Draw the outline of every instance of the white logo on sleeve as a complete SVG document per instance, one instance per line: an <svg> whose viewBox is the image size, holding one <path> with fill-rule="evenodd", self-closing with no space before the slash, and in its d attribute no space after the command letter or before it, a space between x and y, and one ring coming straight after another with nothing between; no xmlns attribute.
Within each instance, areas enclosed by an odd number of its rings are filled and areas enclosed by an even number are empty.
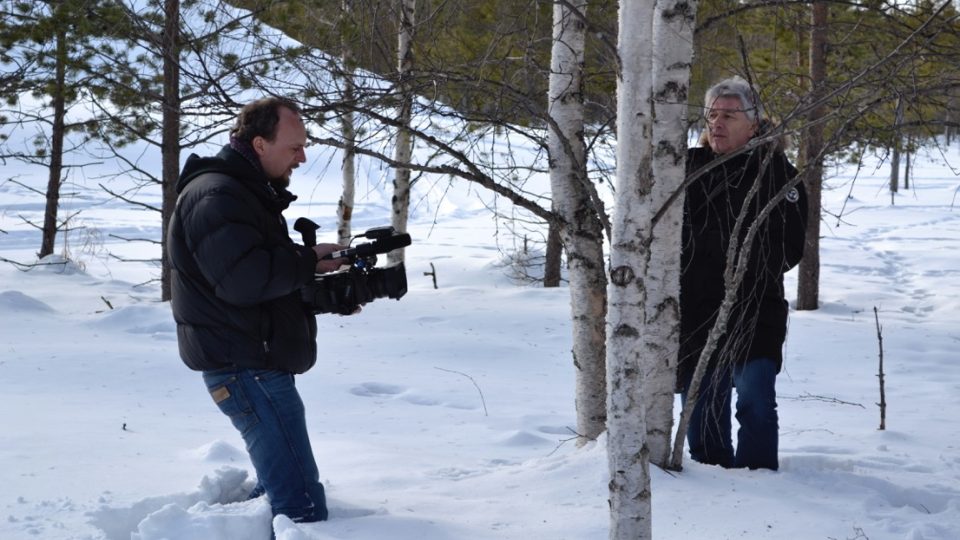
<svg viewBox="0 0 960 540"><path fill-rule="evenodd" d="M795 203L799 200L800 196L799 191L795 188L791 188L787 193L785 197L787 201L791 203Z"/></svg>

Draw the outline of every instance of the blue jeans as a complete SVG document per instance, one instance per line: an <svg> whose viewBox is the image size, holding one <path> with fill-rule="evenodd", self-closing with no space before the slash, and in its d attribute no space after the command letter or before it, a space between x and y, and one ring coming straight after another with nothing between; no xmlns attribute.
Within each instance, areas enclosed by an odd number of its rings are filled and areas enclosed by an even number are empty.
<svg viewBox="0 0 960 540"><path fill-rule="evenodd" d="M203 378L208 390L222 412L229 417L235 428L241 433L259 481L250 497L267 494L274 515L282 514L297 522L309 522L326 520L328 516L324 488L319 479L319 473L307 433L304 405L296 389L293 374L282 371L227 368L203 373Z"/></svg>
<svg viewBox="0 0 960 540"><path fill-rule="evenodd" d="M729 467L763 468L778 470L778 420L775 385L777 370L776 362L766 358L756 358L732 367L727 366L716 370L708 370L701 385L700 394L690 418L687 434L690 455L695 461ZM737 388L736 415L739 425L737 446L734 454L731 433L731 401L732 385ZM688 393L685 389L681 395L684 402ZM688 388L690 381L684 381L684 389Z"/></svg>

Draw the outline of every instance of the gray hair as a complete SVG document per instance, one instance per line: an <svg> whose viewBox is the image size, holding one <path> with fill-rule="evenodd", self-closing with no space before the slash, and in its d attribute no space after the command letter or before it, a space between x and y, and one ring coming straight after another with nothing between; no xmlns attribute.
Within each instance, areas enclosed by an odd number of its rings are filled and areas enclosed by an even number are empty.
<svg viewBox="0 0 960 540"><path fill-rule="evenodd" d="M737 75L733 77L723 80L710 87L705 94L704 103L705 108L709 110L716 99L723 97L736 98L740 100L743 111L751 121L758 121L764 118L764 113L758 92L745 80Z"/></svg>

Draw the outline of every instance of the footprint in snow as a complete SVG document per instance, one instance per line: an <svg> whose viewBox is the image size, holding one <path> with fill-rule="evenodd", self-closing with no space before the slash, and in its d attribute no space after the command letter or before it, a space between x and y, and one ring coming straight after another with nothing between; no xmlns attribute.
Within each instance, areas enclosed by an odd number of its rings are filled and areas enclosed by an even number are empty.
<svg viewBox="0 0 960 540"><path fill-rule="evenodd" d="M355 396L379 399L398 399L413 405L424 406L440 406L463 410L475 410L480 405L454 400L440 399L420 394L405 387L388 383L366 382L354 387L348 391Z"/></svg>
<svg viewBox="0 0 960 540"><path fill-rule="evenodd" d="M396 396L404 392L406 389L400 386L384 383L367 382L355 387L350 390L351 394L362 397L387 398Z"/></svg>

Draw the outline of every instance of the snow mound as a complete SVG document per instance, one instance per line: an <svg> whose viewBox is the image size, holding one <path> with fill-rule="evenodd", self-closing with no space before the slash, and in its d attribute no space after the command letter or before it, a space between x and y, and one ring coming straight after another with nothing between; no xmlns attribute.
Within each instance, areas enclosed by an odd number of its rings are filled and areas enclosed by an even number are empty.
<svg viewBox="0 0 960 540"><path fill-rule="evenodd" d="M319 540L322 538L332 538L328 536L319 536L316 534L308 534L300 528L291 520L287 516L279 515L273 519L273 529L276 535L276 540Z"/></svg>
<svg viewBox="0 0 960 540"><path fill-rule="evenodd" d="M115 330L135 334L145 334L149 335L171 333L176 333L176 328L168 306L134 305L113 309L91 323L93 327L103 330Z"/></svg>
<svg viewBox="0 0 960 540"><path fill-rule="evenodd" d="M100 529L107 540L158 540L165 539L188 540L237 540L245 538L269 538L271 515L269 504L264 499L246 500L253 485L247 481L247 471L225 467L216 471L213 476L205 476L195 492L147 498L135 503L129 507L113 507L105 506L89 514L91 524ZM251 531L243 534L235 534L237 531Z"/></svg>
<svg viewBox="0 0 960 540"><path fill-rule="evenodd" d="M222 440L217 440L194 450L184 453L188 456L206 462L236 462L245 463L248 459L247 453L243 450Z"/></svg>
<svg viewBox="0 0 960 540"><path fill-rule="evenodd" d="M33 273L42 273L62 275L86 275L84 268L76 262L58 254L51 254L39 260L29 271Z"/></svg>
<svg viewBox="0 0 960 540"><path fill-rule="evenodd" d="M130 534L130 540L218 540L265 539L270 537L271 529L271 509L265 498L261 498L230 504L211 504L201 501L187 509L172 503L149 515L138 524L137 531Z"/></svg>
<svg viewBox="0 0 960 540"><path fill-rule="evenodd" d="M0 292L0 313L7 312L18 315L22 315L28 313L54 313L54 309L45 303L18 291L11 291L6 291Z"/></svg>
<svg viewBox="0 0 960 540"><path fill-rule="evenodd" d="M524 430L519 430L502 440L501 444L508 446L536 446L550 444L549 440Z"/></svg>

